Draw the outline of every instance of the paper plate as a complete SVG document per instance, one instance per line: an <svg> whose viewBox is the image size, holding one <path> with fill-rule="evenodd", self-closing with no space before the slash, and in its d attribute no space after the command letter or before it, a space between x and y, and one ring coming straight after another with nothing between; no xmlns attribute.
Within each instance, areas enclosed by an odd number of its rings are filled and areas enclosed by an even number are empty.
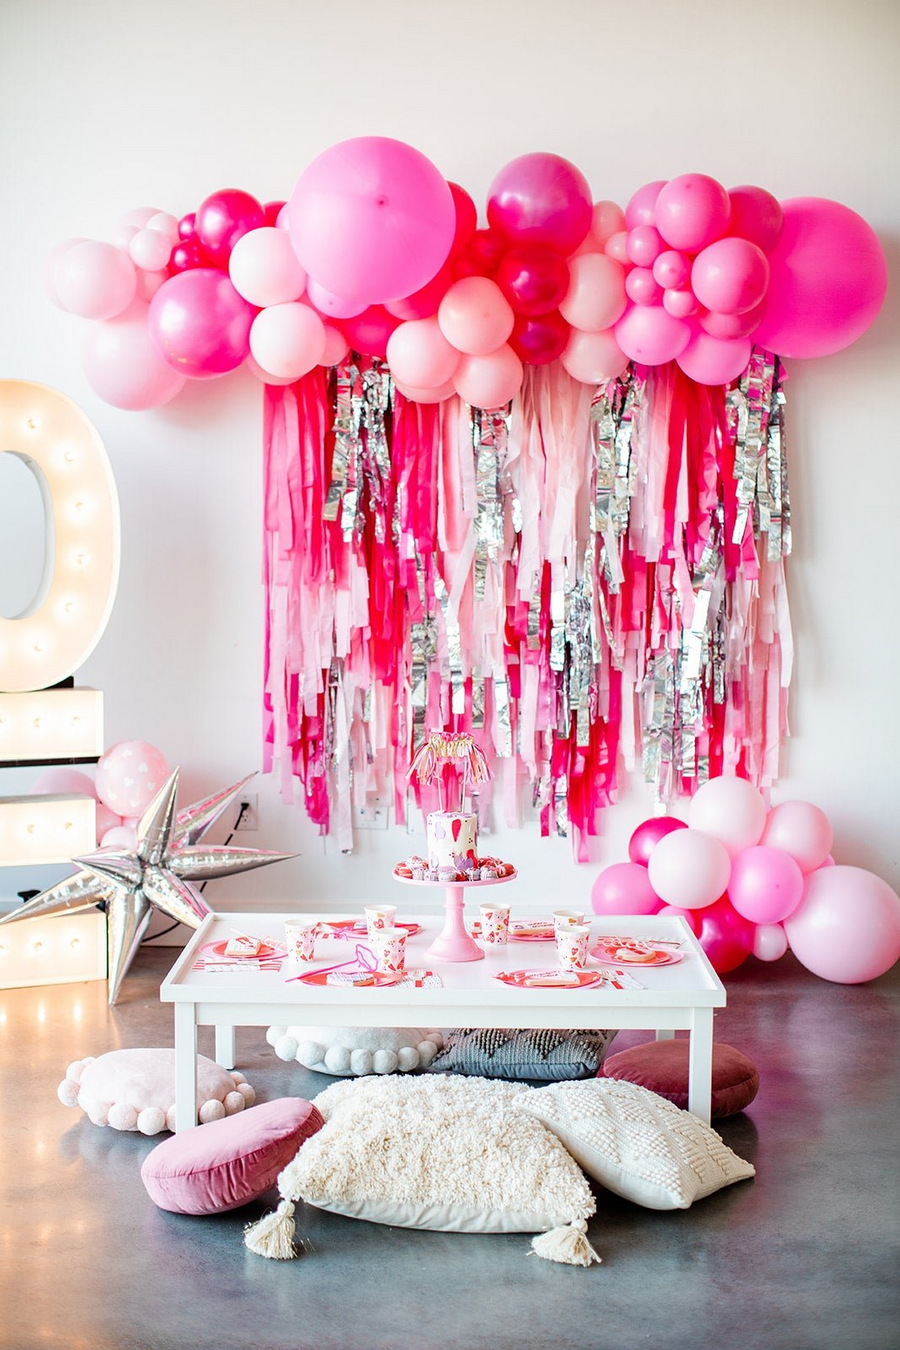
<svg viewBox="0 0 900 1350"><path fill-rule="evenodd" d="M590 955L603 964L632 969L650 969L677 963L684 959L684 952L655 949L655 956L653 961L639 961L616 955L620 948L607 946L601 944L591 950Z"/></svg>
<svg viewBox="0 0 900 1350"><path fill-rule="evenodd" d="M568 985L529 985L526 981L534 976L549 973L545 971L529 970L496 972L495 978L506 984L521 988L535 989L570 990L589 987L602 983L604 978L603 972L586 970L575 972L569 972L577 975L579 983Z"/></svg>
<svg viewBox="0 0 900 1350"><path fill-rule="evenodd" d="M213 952L216 956L229 960L262 960L274 957L282 957L287 953L284 946L277 947L267 943L262 943L257 953L226 954L227 940L210 944L205 950Z"/></svg>
<svg viewBox="0 0 900 1350"><path fill-rule="evenodd" d="M323 921L322 926L326 929L331 929L335 934L361 936L367 936L367 927L364 920L346 920L342 921ZM407 930L407 936L414 936L420 929L420 924L413 922L406 922L397 920L393 926ZM329 935L326 931L319 935L326 939Z"/></svg>
<svg viewBox="0 0 900 1350"><path fill-rule="evenodd" d="M327 969L319 971L314 971L296 977L298 981L319 987L325 987L337 989L352 989L354 986L327 985L327 976L331 971ZM392 986L399 983L405 978L406 972L393 973L381 972L373 972L373 985L361 985L355 987L363 990L374 987Z"/></svg>

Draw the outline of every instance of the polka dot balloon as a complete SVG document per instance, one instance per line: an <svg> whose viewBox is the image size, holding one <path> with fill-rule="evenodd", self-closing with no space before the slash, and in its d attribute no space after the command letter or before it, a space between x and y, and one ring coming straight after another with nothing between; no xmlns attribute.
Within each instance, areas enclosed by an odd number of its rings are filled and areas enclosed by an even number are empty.
<svg viewBox="0 0 900 1350"><path fill-rule="evenodd" d="M148 743L136 740L117 742L107 750L98 763L96 775L96 792L101 802L122 817L138 816L142 814L166 780L169 771L164 757L160 751Z"/></svg>

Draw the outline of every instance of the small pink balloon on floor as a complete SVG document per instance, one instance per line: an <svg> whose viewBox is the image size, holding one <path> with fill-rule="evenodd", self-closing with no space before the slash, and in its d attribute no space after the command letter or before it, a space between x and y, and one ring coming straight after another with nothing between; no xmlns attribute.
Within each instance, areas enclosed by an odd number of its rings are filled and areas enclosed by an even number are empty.
<svg viewBox="0 0 900 1350"><path fill-rule="evenodd" d="M673 816L664 815L651 818L644 821L634 830L629 841L628 852L631 861L646 867L653 851L660 840L672 831L687 828L687 823Z"/></svg>
<svg viewBox="0 0 900 1350"><path fill-rule="evenodd" d="M758 925L754 935L752 953L760 960L767 962L777 961L785 954L788 948L788 940L784 929L780 923L767 923Z"/></svg>
<svg viewBox="0 0 900 1350"><path fill-rule="evenodd" d="M840 865L820 869L807 877L804 896L796 910L785 921L784 926L792 951L804 966L819 977L842 984L862 983L881 976L900 959L900 897L885 881L865 869Z"/></svg>
<svg viewBox="0 0 900 1350"><path fill-rule="evenodd" d="M165 759L160 751L146 741L120 741L105 752L97 765L96 786L97 796L104 804L121 816L128 817L142 814L167 779L168 769Z"/></svg>
<svg viewBox="0 0 900 1350"><path fill-rule="evenodd" d="M660 907L661 901L651 885L646 867L634 862L612 864L601 871L594 883L592 891L592 907L597 914L620 915L654 914Z"/></svg>

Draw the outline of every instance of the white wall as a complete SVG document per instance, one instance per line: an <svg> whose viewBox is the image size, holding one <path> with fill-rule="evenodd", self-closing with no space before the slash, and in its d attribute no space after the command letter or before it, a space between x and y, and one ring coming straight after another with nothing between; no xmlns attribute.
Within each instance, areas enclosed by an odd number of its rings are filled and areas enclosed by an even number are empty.
<svg viewBox="0 0 900 1350"><path fill-rule="evenodd" d="M760 182L779 196L821 195L850 204L878 229L896 271L900 217L897 165L899 8L893 0L757 0L752 6L727 0L555 0L466 0L431 6L409 0L322 0L114 5L93 0L4 0L0 57L3 307L0 328L0 374L47 382L72 396L95 422L111 455L121 496L124 535L121 586L108 632L79 678L106 690L109 740L146 737L183 767L185 794L200 795L259 767L263 595L260 583L261 391L244 376L189 389L169 408L148 415L117 412L94 397L79 369L82 322L52 309L40 286L40 262L53 243L72 234L104 237L124 210L145 203L183 214L216 187L244 186L264 199L287 195L305 164L321 149L351 134L388 134L413 142L482 201L494 171L518 153L545 148L571 157L589 177L596 195L622 200L647 180L698 169L730 183ZM897 564L897 302L894 296L870 333L845 354L790 367L789 424L796 548L789 576L798 650L788 771L776 797L811 797L832 815L838 859L868 866L897 883ZM265 782L260 782L260 831L242 841L304 854L299 861L212 886L207 896L228 905L396 897L389 866L414 842L399 830L360 834L358 852L344 858ZM533 827L493 839L494 850L519 861L517 900L540 904L561 891L586 896L597 866L576 868L566 841L541 840ZM629 830L648 812L649 796L637 784L607 816L594 854L599 865L624 858ZM0 792L29 777L6 773Z"/></svg>

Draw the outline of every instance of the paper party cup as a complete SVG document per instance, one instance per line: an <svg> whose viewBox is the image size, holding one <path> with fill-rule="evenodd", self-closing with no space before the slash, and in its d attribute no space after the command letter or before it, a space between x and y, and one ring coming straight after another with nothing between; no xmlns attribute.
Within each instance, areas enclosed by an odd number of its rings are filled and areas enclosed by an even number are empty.
<svg viewBox="0 0 900 1350"><path fill-rule="evenodd" d="M288 955L292 960L311 961L315 959L315 943L319 930L318 922L312 922L305 918L299 917L285 920L285 935Z"/></svg>
<svg viewBox="0 0 900 1350"><path fill-rule="evenodd" d="M509 928L510 906L490 903L485 903L480 906L481 924L481 938L484 943L494 945L500 945L508 942L509 934Z"/></svg>
<svg viewBox="0 0 900 1350"><path fill-rule="evenodd" d="M374 933L381 930L393 929L395 925L396 911L396 906L390 905L377 905L373 906L366 906L364 911L368 935L371 939Z"/></svg>
<svg viewBox="0 0 900 1350"><path fill-rule="evenodd" d="M559 962L562 969L568 971L576 971L584 969L586 965L590 934L590 925L581 925L558 928L556 932L556 940Z"/></svg>
<svg viewBox="0 0 900 1350"><path fill-rule="evenodd" d="M386 973L399 973L404 971L407 930L390 927L374 930L370 935L370 941L374 951L377 970Z"/></svg>
<svg viewBox="0 0 900 1350"><path fill-rule="evenodd" d="M553 912L554 931L557 931L562 928L582 926L584 922L584 912L571 909L558 909Z"/></svg>

